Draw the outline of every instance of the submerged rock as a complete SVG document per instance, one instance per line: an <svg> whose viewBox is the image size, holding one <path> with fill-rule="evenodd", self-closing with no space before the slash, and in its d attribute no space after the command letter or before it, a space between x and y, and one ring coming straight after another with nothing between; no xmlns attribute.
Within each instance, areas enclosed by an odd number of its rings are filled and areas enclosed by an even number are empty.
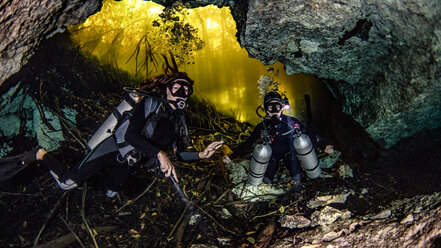
<svg viewBox="0 0 441 248"><path fill-rule="evenodd" d="M0 52L2 55L0 58L0 85L10 76L20 70L23 65L26 64L41 40L51 36L57 32L63 32L68 26L82 22L89 16L98 11L101 7L101 1L96 0L82 1L75 0L59 1L42 0L40 1L30 1L12 0L1 4L0 13L0 38L1 42L0 47Z"/></svg>
<svg viewBox="0 0 441 248"><path fill-rule="evenodd" d="M413 221L414 219L413 215L412 214L408 214L410 215L407 215L404 219L399 222L402 224L409 223Z"/></svg>
<svg viewBox="0 0 441 248"><path fill-rule="evenodd" d="M334 209L322 210L325 213L330 213L316 218L313 222L318 223L320 218L321 222L326 224L326 228L316 228L296 234L292 237L276 240L271 247L370 247L419 247L423 248L428 247L435 247L441 234L441 193L436 193L432 195L418 196L394 202L385 208L392 214L387 218L383 219L370 219L362 220L358 218L344 219L337 221L339 217L339 210ZM320 216L321 212L317 211L313 216Z"/></svg>
<svg viewBox="0 0 441 248"><path fill-rule="evenodd" d="M308 208L314 209L318 207L325 206L334 203L345 203L347 199L347 198L350 194L354 194L354 192L352 191L345 194L328 195L322 196L318 196L311 200L307 203Z"/></svg>
<svg viewBox="0 0 441 248"><path fill-rule="evenodd" d="M438 18L441 14L441 6L438 0L421 1L415 0L399 1L332 1L284 0L280 1L248 0L246 20L239 30L240 43L248 51L250 56L260 59L264 64L272 64L277 61L282 61L288 74L303 73L314 74L326 81L329 89L343 104L343 111L353 117L381 147L388 149L402 139L416 134L425 129L434 129L441 126L441 83L439 61L441 61L441 23Z"/></svg>
<svg viewBox="0 0 441 248"><path fill-rule="evenodd" d="M375 215L369 215L364 217L364 219L385 219L391 216L392 213L390 209L386 209L384 210L379 213Z"/></svg>
<svg viewBox="0 0 441 248"><path fill-rule="evenodd" d="M334 151L333 153L329 154L324 153L323 156L321 153L319 156L319 166L322 168L330 168L337 162L340 157L341 153L340 151Z"/></svg>
<svg viewBox="0 0 441 248"><path fill-rule="evenodd" d="M226 167L230 172L229 177L232 183L237 185L231 191L238 197L244 200L248 200L251 202L274 199L278 196L286 193L287 188L288 189L286 184L279 185L274 183L272 184L267 184L263 183L257 186L247 184L248 170L249 170L250 162L249 160L243 160L238 163L232 162L226 165Z"/></svg>
<svg viewBox="0 0 441 248"><path fill-rule="evenodd" d="M230 238L222 237L218 237L217 239L218 241L221 246L226 246L230 245L231 238L230 240Z"/></svg>
<svg viewBox="0 0 441 248"><path fill-rule="evenodd" d="M238 185L232 189L232 191L235 195L241 199L245 200L249 200L251 202L269 200L277 198L278 196L286 193L286 190L282 188L279 188L273 185L267 184L262 183L261 185L257 186L246 184L245 182Z"/></svg>
<svg viewBox="0 0 441 248"><path fill-rule="evenodd" d="M193 225L197 224L201 217L201 215L199 214L195 214L191 216L189 223L189 225Z"/></svg>
<svg viewBox="0 0 441 248"><path fill-rule="evenodd" d="M206 244L193 244L189 247L192 248L218 248L218 246Z"/></svg>
<svg viewBox="0 0 441 248"><path fill-rule="evenodd" d="M333 223L338 219L349 219L352 215L350 211L347 210L341 211L337 209L333 208L329 206L325 206L321 211L315 211L311 216L311 226L316 226L318 225L323 226L328 225Z"/></svg>
<svg viewBox="0 0 441 248"><path fill-rule="evenodd" d="M281 226L284 227L293 229L296 228L302 228L307 227L311 225L311 221L305 217L304 217L300 215L282 215L279 221Z"/></svg>
<svg viewBox="0 0 441 248"><path fill-rule="evenodd" d="M58 115L54 113L47 107L36 103L34 99L28 93L27 88L21 88L19 83L16 86L11 88L7 93L1 96L0 111L0 136L10 138L17 135L23 135L37 139L39 145L43 147L48 151L54 151L60 147L60 142L65 141L62 129ZM62 109L64 114L63 118L69 119L74 124L76 121L76 110L69 108ZM11 151L7 144L1 144L6 148L0 155L5 156L7 150Z"/></svg>
<svg viewBox="0 0 441 248"><path fill-rule="evenodd" d="M344 179L348 177L354 177L353 174L353 172L349 165L345 164L344 164L340 166L338 172L339 172L339 176L343 178Z"/></svg>

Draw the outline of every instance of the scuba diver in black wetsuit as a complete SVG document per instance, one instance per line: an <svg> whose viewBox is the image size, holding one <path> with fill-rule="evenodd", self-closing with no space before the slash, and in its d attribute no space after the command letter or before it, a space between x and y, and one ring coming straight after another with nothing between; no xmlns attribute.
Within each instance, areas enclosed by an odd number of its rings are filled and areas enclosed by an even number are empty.
<svg viewBox="0 0 441 248"><path fill-rule="evenodd" d="M304 126L295 118L290 116L285 115L281 112L288 106L288 101L284 96L284 98L277 92L271 91L264 96L264 108L266 115L260 123L256 126L248 139L237 147L229 157L224 157L223 161L228 164L231 160L245 153L248 149L252 147L255 142L262 138L262 130L267 136L272 152L270 160L263 178L263 182L267 184L271 184L280 164L283 163L287 168L291 176L294 188L299 188L301 184L300 163L293 145L293 131L294 127L299 128L302 133L308 133ZM330 146L328 150L332 149Z"/></svg>
<svg viewBox="0 0 441 248"><path fill-rule="evenodd" d="M173 177L174 181L178 181L177 174L173 165L165 151L172 150L175 155L183 160L196 160L209 158L222 146L223 142L214 142L207 146L203 152L184 152L185 145L183 139L188 139L188 135L183 110L186 106L186 101L192 93L193 82L185 72L179 72L172 57L173 66L170 66L166 58L165 74L148 79L140 88L140 93L148 91L135 106L133 110L125 112L116 126L112 135L100 143L92 151L81 163L69 170L52 156L43 149L38 149L35 154L35 160L43 160L60 187L65 190L73 189L110 164L111 168L106 184L107 190L105 194L109 197L114 197L128 178L133 165L146 161L145 167L158 166L166 177Z"/></svg>

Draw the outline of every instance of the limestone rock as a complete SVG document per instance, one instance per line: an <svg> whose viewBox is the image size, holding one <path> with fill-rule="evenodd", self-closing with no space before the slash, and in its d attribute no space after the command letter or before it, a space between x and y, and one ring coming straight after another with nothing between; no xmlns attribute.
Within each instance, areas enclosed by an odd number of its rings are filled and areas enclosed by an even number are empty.
<svg viewBox="0 0 441 248"><path fill-rule="evenodd" d="M414 219L413 215L411 214L410 214L407 216L402 220L399 222L402 224L408 223L413 221Z"/></svg>
<svg viewBox="0 0 441 248"><path fill-rule="evenodd" d="M191 216L189 223L189 225L195 225L200 220L201 216L200 214L195 214Z"/></svg>
<svg viewBox="0 0 441 248"><path fill-rule="evenodd" d="M248 200L251 202L275 199L279 195L285 194L288 189L287 185L267 184L263 183L257 186L247 184L246 182L248 175L247 171L249 170L250 162L249 160L243 160L238 163L232 162L226 165L226 167L229 171L229 177L232 183L237 185L231 191L238 197L244 200Z"/></svg>
<svg viewBox="0 0 441 248"><path fill-rule="evenodd" d="M341 152L339 151L335 151L331 154L325 154L321 156L319 154L319 164L320 168L331 168L338 160L341 154Z"/></svg>
<svg viewBox="0 0 441 248"><path fill-rule="evenodd" d="M193 244L189 247L192 248L216 248L218 247L214 245L204 244Z"/></svg>
<svg viewBox="0 0 441 248"><path fill-rule="evenodd" d="M353 194L353 191L350 192L345 194L328 195L322 196L318 196L311 200L307 203L308 208L309 208L313 209L321 206L325 206L332 203L345 203L347 198L350 194Z"/></svg>
<svg viewBox="0 0 441 248"><path fill-rule="evenodd" d="M392 213L390 209L386 209L384 210L379 213L375 215L370 215L363 217L366 219L385 219L391 216Z"/></svg>
<svg viewBox="0 0 441 248"><path fill-rule="evenodd" d="M323 79L329 79L328 86L335 96L343 102L344 112L349 114L384 148L388 149L403 138L411 136L424 129L433 129L441 125L441 85L439 61L441 61L441 22L438 18L441 14L441 6L438 0L421 1L415 0L397 1L367 0L343 1L275 0L248 0L246 21L239 31L241 45L246 48L250 56L260 59L264 64L271 64L278 60L283 63L288 74L301 73L314 74Z"/></svg>
<svg viewBox="0 0 441 248"><path fill-rule="evenodd" d="M230 238L222 237L218 237L217 239L220 245L223 246L227 246L229 245L231 240Z"/></svg>
<svg viewBox="0 0 441 248"><path fill-rule="evenodd" d="M391 214L389 218L372 220L346 219L328 224L325 233L323 228L316 228L303 232L295 234L295 237L289 237L275 241L271 247L349 247L422 247L435 247L435 242L439 242L439 238L441 234L441 193L436 193L432 195L419 196L394 202L387 207ZM339 214L335 214L332 218L324 218L324 222L329 223ZM330 212L338 213L338 210L332 209ZM409 217L409 212L411 212L412 217Z"/></svg>
<svg viewBox="0 0 441 248"><path fill-rule="evenodd" d="M346 219L350 218L351 214L349 210L341 211L340 210L330 207L331 206L327 206L320 211L315 211L311 216L311 226L315 226L319 225L321 226L328 225L334 223L337 219L341 218L342 219Z"/></svg>
<svg viewBox="0 0 441 248"><path fill-rule="evenodd" d="M311 222L310 220L303 216L297 215L285 215L281 217L279 221L282 227L290 228L292 229L297 228L301 228L310 226Z"/></svg>
<svg viewBox="0 0 441 248"><path fill-rule="evenodd" d="M226 208L222 208L222 213L221 218L225 219L229 219L233 216L232 215Z"/></svg>
<svg viewBox="0 0 441 248"><path fill-rule="evenodd" d="M344 164L340 166L338 172L339 172L339 176L343 178L344 179L348 177L353 177L353 172L349 165L345 164Z"/></svg>
<svg viewBox="0 0 441 248"><path fill-rule="evenodd" d="M11 0L0 3L0 81L0 85L10 76L18 71L29 59L32 55L34 50L43 38L57 32L63 32L68 26L82 22L89 16L97 11L101 8L101 1L97 0L82 1L78 0L66 0L60 1L42 0L38 1L26 0Z"/></svg>
<svg viewBox="0 0 441 248"><path fill-rule="evenodd" d="M65 140L58 116L44 106L37 106L33 98L28 93L26 88L21 88L19 83L16 86L11 88L5 95L1 97L0 110L0 136L5 137L11 137L17 135L21 132L27 136L34 137L38 140L38 144L43 147L48 151L56 150L60 146L60 142ZM65 113L65 117L75 123L76 111L66 107L63 112ZM2 144L2 146L7 146L6 144ZM4 156L7 154L0 154L0 155Z"/></svg>

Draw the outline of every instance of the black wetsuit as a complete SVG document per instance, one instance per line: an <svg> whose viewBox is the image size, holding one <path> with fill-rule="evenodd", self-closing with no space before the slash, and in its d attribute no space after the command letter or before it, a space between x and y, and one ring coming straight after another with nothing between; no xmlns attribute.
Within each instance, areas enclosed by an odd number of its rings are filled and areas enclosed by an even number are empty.
<svg viewBox="0 0 441 248"><path fill-rule="evenodd" d="M145 106L144 102L149 98L145 97L141 102L136 105L130 118L130 122L125 135L125 141L134 147L136 151L143 155L142 162L153 161L155 165L159 165L156 156L160 150L166 151L174 146L177 148L177 155L184 160L195 160L199 159L197 152L184 152L185 146L180 133L180 128L183 126L178 125L182 114L181 110L173 110L166 102L156 114L149 115L145 118ZM115 191L119 191L124 183L130 175L132 167L128 165L125 161L123 163L116 161L119 153L116 149L116 145L113 136L111 136L99 146L106 147L107 151L102 155L87 160L83 164L79 163L74 167L67 171L65 166L49 154L45 155L43 162L60 177L61 180L71 179L79 185L86 181L86 180L100 171L105 167L110 166L110 171L105 184L106 188ZM153 131L153 135L148 139L144 136L144 130L146 123L154 117L157 122Z"/></svg>
<svg viewBox="0 0 441 248"><path fill-rule="evenodd" d="M262 131L266 126L271 141L272 155L264 176L265 177L272 181L280 164L284 162L289 172L291 177L300 176L300 166L296 151L295 150L293 144L293 133L292 131L295 124L299 124L302 132L307 132L304 127L296 118L282 114L280 122L275 122L270 119L266 119L258 124L256 126L248 139L237 147L230 156L231 160L247 152L253 145L257 141L261 138Z"/></svg>

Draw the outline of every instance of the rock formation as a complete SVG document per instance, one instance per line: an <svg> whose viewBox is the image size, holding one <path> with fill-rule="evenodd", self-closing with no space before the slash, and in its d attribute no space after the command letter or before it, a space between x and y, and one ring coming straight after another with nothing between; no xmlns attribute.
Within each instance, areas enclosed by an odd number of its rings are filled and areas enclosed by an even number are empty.
<svg viewBox="0 0 441 248"><path fill-rule="evenodd" d="M74 0L53 1L49 0L34 1L29 0L14 0L10 1L1 1L0 7L0 85L9 77L20 70L23 65L26 64L41 40L58 32L63 32L66 27L82 22L89 16L98 11L101 7L101 0L95 0L86 1Z"/></svg>
<svg viewBox="0 0 441 248"><path fill-rule="evenodd" d="M307 0L279 1L249 0L245 25L239 30L241 45L245 47L251 56L260 59L263 63L270 64L280 60L289 74L300 73L310 73L327 80L329 88L342 104L344 112L349 114L384 148L389 148L402 138L411 136L422 130L435 128L441 126L441 81L440 77L441 45L441 5L435 0L422 2L413 0L403 1L315 1Z"/></svg>
<svg viewBox="0 0 441 248"><path fill-rule="evenodd" d="M394 202L386 209L379 214L371 216L366 216L361 219L345 219L332 223L322 223L321 228L317 228L300 233L292 237L277 240L271 247L275 248L292 247L422 247L438 247L440 241L441 229L441 219L440 194L436 193L431 196L417 196L412 198ZM322 219L329 219L329 217L323 213ZM386 211L389 215L383 215ZM299 228L296 226L290 228ZM282 221L286 219L285 216Z"/></svg>

